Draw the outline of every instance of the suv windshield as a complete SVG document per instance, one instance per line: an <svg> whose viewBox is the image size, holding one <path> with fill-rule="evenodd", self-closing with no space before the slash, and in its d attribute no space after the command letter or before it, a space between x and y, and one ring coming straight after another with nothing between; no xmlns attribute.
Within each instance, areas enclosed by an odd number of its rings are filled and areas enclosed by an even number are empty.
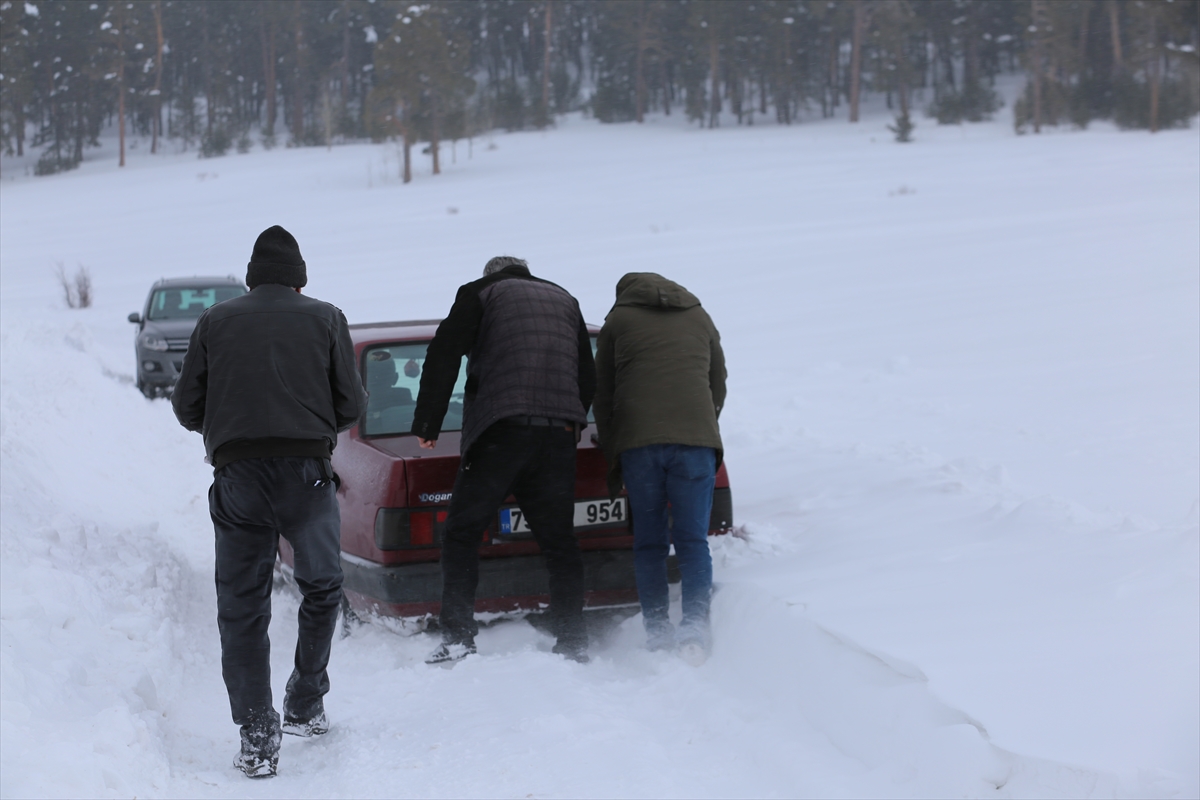
<svg viewBox="0 0 1200 800"><path fill-rule="evenodd" d="M362 421L362 436L382 436L410 434L428 342L417 342L369 347L364 354L364 382L369 395L367 410ZM462 427L467 360L463 359L440 431L460 431ZM596 337L592 336L593 354L596 348ZM594 417L589 408L588 420L593 423Z"/></svg>
<svg viewBox="0 0 1200 800"><path fill-rule="evenodd" d="M152 294L148 317L151 320L182 319L197 318L203 311L217 303L245 294L246 289L235 285L164 289L157 290Z"/></svg>

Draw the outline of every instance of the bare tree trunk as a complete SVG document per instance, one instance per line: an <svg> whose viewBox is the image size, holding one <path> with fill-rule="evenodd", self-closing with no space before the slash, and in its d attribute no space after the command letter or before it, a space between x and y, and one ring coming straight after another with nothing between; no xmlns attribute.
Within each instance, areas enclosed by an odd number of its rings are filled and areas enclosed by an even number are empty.
<svg viewBox="0 0 1200 800"><path fill-rule="evenodd" d="M864 0L854 0L854 9L851 60L849 121L856 124L859 120L859 111L863 38L866 32L867 18L867 11Z"/></svg>
<svg viewBox="0 0 1200 800"><path fill-rule="evenodd" d="M117 85L119 94L118 107L119 159L119 167L125 167L125 60L124 30L125 26L125 9L117 2L117 48L118 52Z"/></svg>
<svg viewBox="0 0 1200 800"><path fill-rule="evenodd" d="M666 116L670 116L671 110L671 101L672 85L669 77L666 59L660 57L658 61L661 83L663 87L663 102L664 112Z"/></svg>
<svg viewBox="0 0 1200 800"><path fill-rule="evenodd" d="M89 91L82 108L77 100L74 111L74 147L73 160L81 163L83 155L83 144L85 136L85 124L83 119L84 109L91 100L91 92Z"/></svg>
<svg viewBox="0 0 1200 800"><path fill-rule="evenodd" d="M926 58L925 68L922 73L923 89L926 85L932 88L935 100L939 97L939 91L940 83L937 66L938 56L938 45L935 38L927 35L924 39L923 51Z"/></svg>
<svg viewBox="0 0 1200 800"><path fill-rule="evenodd" d="M839 60L840 42L836 33L831 25L829 42L830 56L828 67L828 84L830 99L830 111L829 116L833 116L839 103Z"/></svg>
<svg viewBox="0 0 1200 800"><path fill-rule="evenodd" d="M550 119L549 108L549 82L550 62L552 51L552 12L553 4L550 0L546 0L544 31L544 46L542 70L542 125L548 124Z"/></svg>
<svg viewBox="0 0 1200 800"><path fill-rule="evenodd" d="M981 72L978 42L980 38L976 26L975 20L973 17L966 35L966 50L964 84L964 89L975 86L981 83Z"/></svg>
<svg viewBox="0 0 1200 800"><path fill-rule="evenodd" d="M1042 114L1041 92L1042 84L1040 71L1035 71L1034 78L1034 133L1040 133Z"/></svg>
<svg viewBox="0 0 1200 800"><path fill-rule="evenodd" d="M1032 16L1035 28L1032 56L1033 60L1032 68L1034 84L1034 133L1040 133L1042 117L1042 83L1043 61L1043 48L1045 17L1043 0L1032 0Z"/></svg>
<svg viewBox="0 0 1200 800"><path fill-rule="evenodd" d="M1113 50L1114 72L1119 73L1123 68L1123 60L1119 14L1119 10L1116 0L1109 0L1110 30Z"/></svg>
<svg viewBox="0 0 1200 800"><path fill-rule="evenodd" d="M939 47L938 50L942 57L944 69L948 84L951 92L957 92L957 87L954 67L953 48L952 39L947 37L945 41L945 46Z"/></svg>
<svg viewBox="0 0 1200 800"><path fill-rule="evenodd" d="M268 21L266 17L267 11L270 7L269 3L264 2L259 5L261 16L261 26L264 68L264 83L266 106L265 135L273 138L276 115L276 96L277 86L276 75L275 34L274 19Z"/></svg>
<svg viewBox="0 0 1200 800"><path fill-rule="evenodd" d="M332 147L332 141L334 116L333 99L330 85L330 81L326 78L320 91L321 119L323 124L324 134L324 141L329 151Z"/></svg>
<svg viewBox="0 0 1200 800"><path fill-rule="evenodd" d="M349 21L349 0L343 0L342 5L343 18L342 25L342 56L340 68L340 106L339 110L341 117L345 118L348 105L350 48Z"/></svg>
<svg viewBox="0 0 1200 800"><path fill-rule="evenodd" d="M791 124L792 85L792 65L790 37L791 24L784 24L784 86L780 96L782 101L783 117L784 124Z"/></svg>
<svg viewBox="0 0 1200 800"><path fill-rule="evenodd" d="M731 110L736 116L738 125L741 125L743 121L743 81L735 66L731 71L733 73L726 82L727 92L731 101ZM736 64L736 60L731 60L731 64Z"/></svg>
<svg viewBox="0 0 1200 800"><path fill-rule="evenodd" d="M403 129L403 156L402 177L403 183L407 184L412 181L411 158L411 141L408 126L406 122Z"/></svg>
<svg viewBox="0 0 1200 800"><path fill-rule="evenodd" d="M1092 3L1083 3L1080 9L1080 36L1079 51L1080 55L1081 71L1086 71L1089 62L1088 55L1088 47L1090 36L1090 20L1092 8Z"/></svg>
<svg viewBox="0 0 1200 800"><path fill-rule="evenodd" d="M295 50L294 81L292 103L292 121L290 126L293 140L298 144L302 141L304 134L304 117L302 71L304 42L300 0L294 0L294 32Z"/></svg>
<svg viewBox="0 0 1200 800"><path fill-rule="evenodd" d="M722 104L720 95L719 78L719 42L716 29L715 20L709 19L710 77L710 109L709 128L717 127Z"/></svg>
<svg viewBox="0 0 1200 800"><path fill-rule="evenodd" d="M125 93L124 80L117 82L120 93L118 105L119 156L119 167L125 167Z"/></svg>
<svg viewBox="0 0 1200 800"><path fill-rule="evenodd" d="M1150 108L1150 132L1155 134L1158 130L1162 58L1159 48L1157 25L1157 15L1156 10L1152 10L1150 16L1150 81L1151 85Z"/></svg>
<svg viewBox="0 0 1200 800"><path fill-rule="evenodd" d="M208 7L207 3L201 3L202 14L201 18L202 26L202 51L201 55L206 106L206 135L211 136L214 122L214 107L210 64L211 58L209 47L209 40Z"/></svg>
<svg viewBox="0 0 1200 800"><path fill-rule="evenodd" d="M440 118L437 94L434 94L431 99L431 129L430 146L432 158L432 172L434 176L440 174Z"/></svg>
<svg viewBox="0 0 1200 800"><path fill-rule="evenodd" d="M158 139L161 133L161 110L162 106L161 91L164 42L162 20L162 5L161 0L155 0L153 11L155 21L156 33L155 80L153 92L155 103L155 114L152 127L152 137L151 154L156 154Z"/></svg>
<svg viewBox="0 0 1200 800"><path fill-rule="evenodd" d="M635 89L636 121L642 124L644 117L645 95L644 61L646 30L646 7L645 0L638 0L638 16L636 66Z"/></svg>

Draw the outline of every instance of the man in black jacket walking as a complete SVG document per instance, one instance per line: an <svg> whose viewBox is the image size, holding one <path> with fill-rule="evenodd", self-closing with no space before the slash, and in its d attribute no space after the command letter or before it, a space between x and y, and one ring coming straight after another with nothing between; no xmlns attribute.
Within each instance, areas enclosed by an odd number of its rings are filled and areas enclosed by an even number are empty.
<svg viewBox="0 0 1200 800"><path fill-rule="evenodd" d="M453 491L442 544L443 591L440 620L444 640L427 663L452 662L475 652L474 604L479 572L479 548L484 532L508 494L515 495L543 554L549 574L550 606L548 615L557 639L553 652L586 663L587 636L583 621L584 583L583 561L574 531L575 448L595 391L595 372L590 337L575 299L560 286L532 277L524 260L501 255L488 261L483 278L460 287L451 310L428 348L412 429L422 448L434 449L464 354L468 358L460 464Z"/></svg>
<svg viewBox="0 0 1200 800"><path fill-rule="evenodd" d="M215 478L209 496L216 543L216 583L223 672L235 723L241 726L241 748L234 765L252 778L275 775L282 728L271 693L268 628L271 614L271 586L279 535L287 539L295 551L294 576L302 594L295 666L286 688L282 732L311 737L329 730L322 699L330 688L326 669L341 596L340 520L330 459L338 432L349 429L363 413L366 400L344 315L334 306L299 294L306 281L306 268L295 239L283 228L275 225L258 236L247 272L248 294L212 306L198 319L172 399L173 410L185 429L201 432Z"/></svg>

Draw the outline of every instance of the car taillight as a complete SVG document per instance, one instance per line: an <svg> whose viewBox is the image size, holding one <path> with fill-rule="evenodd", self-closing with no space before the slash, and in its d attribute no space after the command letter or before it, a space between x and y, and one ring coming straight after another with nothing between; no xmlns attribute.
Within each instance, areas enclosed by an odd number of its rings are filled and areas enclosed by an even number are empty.
<svg viewBox="0 0 1200 800"><path fill-rule="evenodd" d="M408 509L380 508L377 513L374 532L376 545L379 549L384 551L401 549L409 544L409 514Z"/></svg>
<svg viewBox="0 0 1200 800"><path fill-rule="evenodd" d="M437 534L447 517L447 510L432 510L410 511L406 509L382 508L377 511L375 523L375 544L381 551L398 550L413 547L431 547L439 544Z"/></svg>
<svg viewBox="0 0 1200 800"><path fill-rule="evenodd" d="M433 544L433 512L412 512L410 516L410 544L414 546L428 546Z"/></svg>

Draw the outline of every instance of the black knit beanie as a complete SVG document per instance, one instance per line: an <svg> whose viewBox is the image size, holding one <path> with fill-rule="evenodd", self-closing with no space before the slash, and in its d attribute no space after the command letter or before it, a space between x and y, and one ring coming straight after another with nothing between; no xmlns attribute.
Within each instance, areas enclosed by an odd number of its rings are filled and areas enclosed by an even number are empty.
<svg viewBox="0 0 1200 800"><path fill-rule="evenodd" d="M261 284L280 284L294 288L302 288L307 284L306 266L294 237L281 226L275 225L264 231L256 241L248 267L246 283L250 290Z"/></svg>

